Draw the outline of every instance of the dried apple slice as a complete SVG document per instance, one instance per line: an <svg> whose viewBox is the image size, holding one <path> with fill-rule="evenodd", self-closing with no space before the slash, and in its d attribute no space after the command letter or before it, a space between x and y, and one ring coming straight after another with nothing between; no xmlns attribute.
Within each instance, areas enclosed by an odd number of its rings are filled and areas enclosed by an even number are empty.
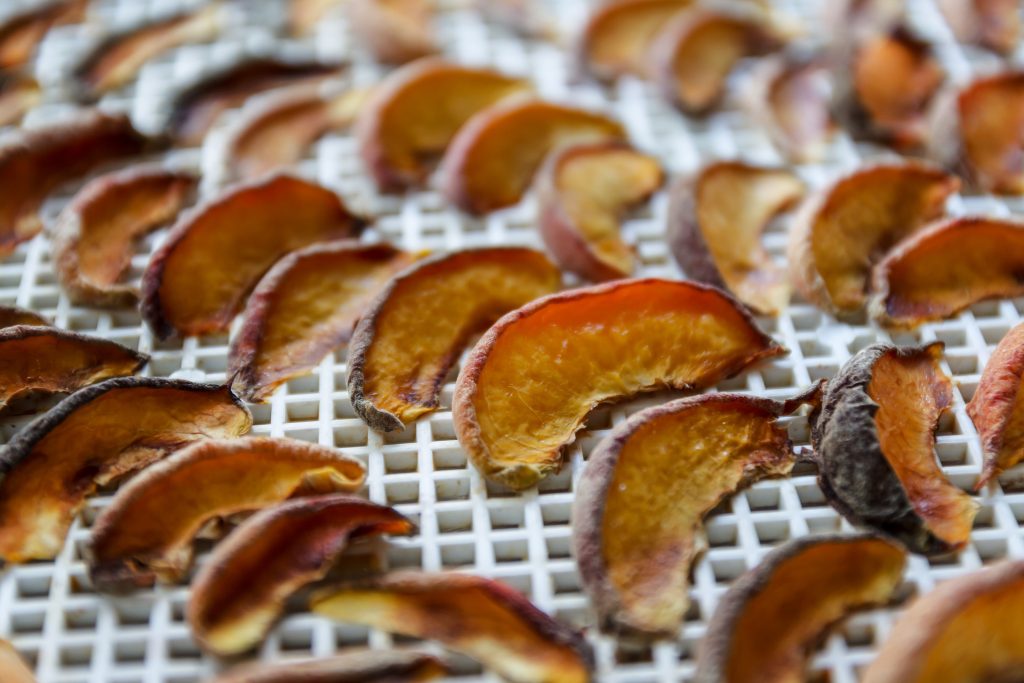
<svg viewBox="0 0 1024 683"><path fill-rule="evenodd" d="M717 162L706 166L693 178L683 179L672 188L668 216L667 238L673 255L689 278L727 289L743 302L758 312L775 315L789 303L790 287L785 271L776 265L761 243L761 235L773 217L793 205L804 195L805 187L799 177L787 169L754 166L739 162Z"/></svg>
<svg viewBox="0 0 1024 683"><path fill-rule="evenodd" d="M699 683L778 683L805 680L809 653L833 625L855 610L884 605L891 600L901 583L906 557L904 551L894 544L870 534L809 536L790 541L768 554L758 565L741 576L722 597L699 647L695 680Z"/></svg>
<svg viewBox="0 0 1024 683"><path fill-rule="evenodd" d="M0 329L18 325L50 326L51 322L41 315L33 311L14 306L0 305Z"/></svg>
<svg viewBox="0 0 1024 683"><path fill-rule="evenodd" d="M32 58L46 34L55 26L79 22L85 18L89 0L54 0L13 15L0 24L0 70L23 66Z"/></svg>
<svg viewBox="0 0 1024 683"><path fill-rule="evenodd" d="M439 659L426 653L404 650L349 650L332 657L294 662L279 662L274 664L252 663L236 667L215 679L212 683L416 683L435 679L444 675L446 667Z"/></svg>
<svg viewBox="0 0 1024 683"><path fill-rule="evenodd" d="M360 624L413 637L434 639L477 660L507 680L516 682L585 683L590 680L594 657L582 635L543 613L521 594L499 582L470 574L405 572L396 572L369 581L321 590L310 601L313 611L342 622Z"/></svg>
<svg viewBox="0 0 1024 683"><path fill-rule="evenodd" d="M369 426L378 431L400 430L403 425L437 409L442 383L471 337L484 331L502 315L534 299L556 291L561 283L561 273L542 253L526 248L501 247L465 250L426 259L397 275L375 299L360 319L353 333L348 358L348 390L354 409Z"/></svg>
<svg viewBox="0 0 1024 683"><path fill-rule="evenodd" d="M791 277L796 289L805 299L840 317L846 317L860 312L867 302L871 265L901 239L944 213L946 199L960 188L960 181L938 169L919 163L906 163L867 166L841 178L809 197L793 220L789 237L788 258Z"/></svg>
<svg viewBox="0 0 1024 683"><path fill-rule="evenodd" d="M361 156L369 172L382 190L392 191L422 184L436 160L444 151L455 134L471 116L500 100L530 91L530 85L524 80L509 77L492 70L470 68L453 64L440 59L429 58L415 62L395 71L383 80L357 118L356 131ZM429 118L422 115L427 108L434 113Z"/></svg>
<svg viewBox="0 0 1024 683"><path fill-rule="evenodd" d="M619 225L624 215L644 202L663 185L664 173L658 160L619 142L600 142L568 147L552 152L538 173L535 183L538 196L539 229L546 246L561 267L589 280L598 281L628 277L634 270L635 258L632 248L620 238Z"/></svg>
<svg viewBox="0 0 1024 683"><path fill-rule="evenodd" d="M653 279L612 282L544 297L504 316L476 344L459 374L453 402L453 419L459 440L477 468L487 477L515 489L525 489L562 467L562 447L572 442L587 413L598 404L661 388L700 389L737 374L759 360L783 354L787 351L760 330L744 306L720 290L695 283Z"/></svg>
<svg viewBox="0 0 1024 683"><path fill-rule="evenodd" d="M957 578L945 581L933 590L914 601L898 620L862 679L866 683L925 683L938 680L945 683L1008 682L1018 680L1024 665L1024 630L1020 627L1024 610L1024 560L1002 562Z"/></svg>
<svg viewBox="0 0 1024 683"><path fill-rule="evenodd" d="M398 65L439 52L431 26L433 8L429 0L348 0L346 8L354 36L373 57L377 61L387 64Z"/></svg>
<svg viewBox="0 0 1024 683"><path fill-rule="evenodd" d="M1024 371L1024 323L1013 328L1002 338L986 364L977 388L966 409L979 434L985 457L984 468L974 490L980 490L984 485L1007 469L1024 460L1024 393L1020 392Z"/></svg>
<svg viewBox="0 0 1024 683"><path fill-rule="evenodd" d="M4 126L18 124L26 113L41 100L41 89L38 82L31 76L17 72L6 72L0 71L0 126Z"/></svg>
<svg viewBox="0 0 1024 683"><path fill-rule="evenodd" d="M36 418L0 450L0 560L17 563L35 559L53 559L62 547L69 526L88 495L98 488L148 465L188 443L204 438L240 436L249 430L253 421L249 412L228 387L159 378L131 377L108 380L75 392L45 414Z"/></svg>
<svg viewBox="0 0 1024 683"><path fill-rule="evenodd" d="M22 659L18 653L8 641L0 639L0 679L7 683L35 683L36 680L33 673Z"/></svg>
<svg viewBox="0 0 1024 683"><path fill-rule="evenodd" d="M348 341L358 320L393 276L413 262L415 257L387 244L363 245L349 239L313 245L282 258L263 278L250 297L244 313L242 326L232 343L229 353L228 374L234 377L233 388L246 400L259 402L267 399L277 387L289 379L312 370L332 350Z"/></svg>
<svg viewBox="0 0 1024 683"><path fill-rule="evenodd" d="M1017 0L938 0L937 4L957 38L962 42L974 44L984 47L1006 56L1012 55L1019 43L1021 32L1021 23L1020 8Z"/></svg>
<svg viewBox="0 0 1024 683"><path fill-rule="evenodd" d="M248 294L265 272L283 255L312 243L358 235L367 221L349 212L339 197L329 189L294 176L281 173L252 183L235 186L184 215L172 229L166 240L153 255L142 280L142 314L154 333L162 339L177 333L182 336L199 335L225 330L244 304Z"/></svg>
<svg viewBox="0 0 1024 683"><path fill-rule="evenodd" d="M479 215L514 204L520 200L546 155L555 148L564 145L601 141L625 141L626 133L620 123L599 113L537 100L494 105L474 116L460 129L450 145L441 163L442 189L447 199L459 208L469 213Z"/></svg>
<svg viewBox="0 0 1024 683"><path fill-rule="evenodd" d="M218 547L196 575L187 611L187 618L197 641L206 651L222 656L242 653L258 645L283 612L287 599L302 587L326 577L353 538L381 534L407 535L415 532L415 525L391 508L350 496L329 495L294 500L259 512L245 522Z"/></svg>
<svg viewBox="0 0 1024 683"><path fill-rule="evenodd" d="M123 486L94 524L86 552L91 580L99 590L117 591L153 585L156 579L170 584L183 579L192 562L192 541L204 528L235 515L265 508L295 496L359 490L367 472L361 462L331 448L285 438L250 437L238 439L207 439L191 444L152 466Z"/></svg>
<svg viewBox="0 0 1024 683"><path fill-rule="evenodd" d="M52 230L52 256L60 284L73 303L105 308L133 306L139 300L136 287L118 281L130 265L137 241L173 219L191 199L198 184L198 177L188 172L166 170L155 165L130 168L101 176L85 185L61 213Z"/></svg>

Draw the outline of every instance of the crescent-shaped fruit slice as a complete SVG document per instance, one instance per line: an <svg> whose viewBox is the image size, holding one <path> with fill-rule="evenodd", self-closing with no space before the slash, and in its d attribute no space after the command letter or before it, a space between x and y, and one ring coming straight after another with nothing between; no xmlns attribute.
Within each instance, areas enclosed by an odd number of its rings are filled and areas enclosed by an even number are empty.
<svg viewBox="0 0 1024 683"><path fill-rule="evenodd" d="M727 289L743 302L758 312L775 315L789 303L790 285L785 270L777 265L761 244L762 233L773 218L793 205L804 195L805 187L800 178L787 169L754 166L739 162L717 162L707 166L694 177L683 179L672 188L668 213L667 239L674 257L689 278Z"/></svg>
<svg viewBox="0 0 1024 683"><path fill-rule="evenodd" d="M206 439L192 444L150 467L123 486L95 521L86 554L92 581L99 590L116 591L153 585L155 578L170 584L183 579L192 562L192 541L204 529L232 516L266 508L294 496L359 490L367 473L362 463L331 448L285 438L249 437L237 439Z"/></svg>
<svg viewBox="0 0 1024 683"><path fill-rule="evenodd" d="M238 527L214 552L195 577L186 616L197 641L206 651L222 656L240 654L258 645L281 615L290 596L306 585L325 578L354 538L380 534L407 535L415 532L414 524L391 508L350 496L330 495L293 500L259 512Z"/></svg>
<svg viewBox="0 0 1024 683"><path fill-rule="evenodd" d="M809 197L795 216L790 227L788 257L791 278L797 290L805 299L838 316L850 316L860 312L867 303L871 266L901 239L943 214L947 198L959 189L959 180L937 169L917 162L868 166L843 177Z"/></svg>
<svg viewBox="0 0 1024 683"><path fill-rule="evenodd" d="M833 625L855 610L884 605L892 600L901 583L906 556L901 548L881 538L868 534L809 536L790 541L768 554L758 565L741 576L722 597L699 647L695 683L780 683L805 680L809 653Z"/></svg>
<svg viewBox="0 0 1024 683"><path fill-rule="evenodd" d="M6 72L0 71L0 126L14 125L19 123L24 115L41 100L41 89L39 83L32 76L19 72Z"/></svg>
<svg viewBox="0 0 1024 683"><path fill-rule="evenodd" d="M119 281L129 266L138 240L175 218L192 197L198 184L198 177L191 173L150 166L130 168L101 176L85 185L64 209L52 229L52 256L59 281L72 303L97 307L131 307L138 301L138 292L135 286Z"/></svg>
<svg viewBox="0 0 1024 683"><path fill-rule="evenodd" d="M898 347L884 343L868 346L849 360L826 388L820 413L811 416L811 440L819 470L818 481L831 505L853 523L871 528L899 541L913 552L932 555L962 550L968 541L978 505L971 497L948 480L935 457L935 432L940 418L952 405L952 382L940 367L943 345L939 341L925 346Z"/></svg>
<svg viewBox="0 0 1024 683"><path fill-rule="evenodd" d="M1006 56L1012 55L1019 43L1022 25L1019 5L1017 0L938 0L937 4L950 27L959 41L979 45Z"/></svg>
<svg viewBox="0 0 1024 683"><path fill-rule="evenodd" d="M0 639L0 679L7 683L37 683L34 675L11 644L7 640Z"/></svg>
<svg viewBox="0 0 1024 683"><path fill-rule="evenodd" d="M43 316L33 311L14 306L0 305L0 329L18 325L50 326L51 322Z"/></svg>
<svg viewBox="0 0 1024 683"><path fill-rule="evenodd" d="M577 488L573 511L573 541L583 586L596 610L603 630L672 638L679 632L688 604L688 579L693 561L707 546L702 518L735 491L762 478L788 475L796 459L785 427L778 426L777 418L798 408L803 398L791 404L733 394L720 393L681 399L638 412L604 438L590 456ZM806 397L813 401L818 392Z"/></svg>
<svg viewBox="0 0 1024 683"><path fill-rule="evenodd" d="M358 320L392 277L412 263L416 257L387 244L363 245L350 239L316 244L285 256L264 276L250 297L243 316L243 322L229 349L228 374L234 377L233 387L246 401L265 401L275 389L290 378L309 372L332 350L348 341Z"/></svg>
<svg viewBox="0 0 1024 683"><path fill-rule="evenodd" d="M522 198L536 172L549 152L559 146L600 141L625 141L626 132L620 123L599 113L537 100L494 105L477 114L460 129L448 148L441 165L443 193L452 204L469 213L479 215L514 204Z"/></svg>
<svg viewBox="0 0 1024 683"><path fill-rule="evenodd" d="M349 211L333 191L295 176L281 174L231 188L181 217L159 249L153 254L142 280L142 314L159 339L167 338L175 332L182 336L199 335L225 330L244 304L249 293L266 271L283 255L316 242L357 236L367 222Z"/></svg>
<svg viewBox="0 0 1024 683"><path fill-rule="evenodd" d="M438 408L441 385L471 337L482 332L504 314L535 299L558 290L562 274L542 253L527 248L495 247L460 251L428 258L397 275L376 298L359 321L352 336L348 358L348 392L355 410L370 427L379 431L393 431Z"/></svg>
<svg viewBox="0 0 1024 683"><path fill-rule="evenodd" d="M862 679L864 683L928 683L935 680L950 683L973 683L1017 680L1024 669L1024 630L1021 623L1024 612L1024 560L1003 562L942 583L933 590L914 601L898 620Z"/></svg>
<svg viewBox="0 0 1024 683"><path fill-rule="evenodd" d="M281 662L273 664L251 663L235 667L215 679L212 683L418 683L438 678L444 675L447 669L441 661L429 654L405 650L349 650L332 657L294 662Z"/></svg>
<svg viewBox="0 0 1024 683"><path fill-rule="evenodd" d="M1024 392L1020 392L1024 376L1024 323L1013 328L1002 338L986 364L977 388L966 409L978 432L985 456L984 468L975 488L979 490L989 481L1011 467L1024 460Z"/></svg>
<svg viewBox="0 0 1024 683"><path fill-rule="evenodd" d="M40 5L12 15L0 24L0 70L23 66L32 58L46 34L55 26L79 22L84 19L90 0L51 0Z"/></svg>
<svg viewBox="0 0 1024 683"><path fill-rule="evenodd" d="M159 378L129 377L108 380L73 393L48 412L32 421L0 450L0 560L17 563L30 560L54 558L60 550L75 514L94 490L154 462L190 442L203 438L240 436L249 430L253 421L249 412L228 387Z"/></svg>
<svg viewBox="0 0 1024 683"><path fill-rule="evenodd" d="M539 229L546 246L561 267L586 279L599 281L628 277L635 268L635 252L620 236L620 222L627 213L645 202L664 183L664 173L658 159L618 142L599 142L562 148L551 153L538 173L535 184L538 197Z"/></svg>
<svg viewBox="0 0 1024 683"><path fill-rule="evenodd" d="M393 72L383 80L357 118L356 131L361 156L368 171L382 190L392 191L422 184L439 156L443 153L456 133L471 116L501 100L531 90L528 82L488 69L469 68L434 58L427 58L408 65ZM433 115L427 117L422 114L429 108Z"/></svg>
<svg viewBox="0 0 1024 683"><path fill-rule="evenodd" d="M661 388L701 389L735 375L759 360L785 354L785 350L759 329L744 306L720 290L695 283L652 279L618 281L548 296L503 316L473 348L457 379L453 404L455 432L476 467L487 477L516 489L525 489L562 467L562 447L572 442L590 409L602 403Z"/></svg>
<svg viewBox="0 0 1024 683"><path fill-rule="evenodd" d="M430 0L347 0L346 8L353 36L377 61L387 64L398 65L439 52L431 26L434 10Z"/></svg>
<svg viewBox="0 0 1024 683"><path fill-rule="evenodd" d="M521 594L499 582L470 574L403 571L360 583L325 589L313 596L311 603L313 611L345 623L355 623L409 636L436 640L475 659L507 680L519 683L586 683L592 679L593 655L582 635L555 620L540 610Z"/></svg>

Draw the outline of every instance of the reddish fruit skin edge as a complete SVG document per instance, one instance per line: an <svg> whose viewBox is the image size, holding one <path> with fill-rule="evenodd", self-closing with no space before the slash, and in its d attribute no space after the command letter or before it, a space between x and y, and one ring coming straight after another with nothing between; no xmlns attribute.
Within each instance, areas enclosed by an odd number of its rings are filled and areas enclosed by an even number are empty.
<svg viewBox="0 0 1024 683"><path fill-rule="evenodd" d="M1024 324L1018 324L1001 339L985 366L975 394L965 408L977 430L982 444L985 461L982 472L975 486L977 492L1001 472L998 456L1004 442L1005 432L1021 387L1021 381L1024 376Z"/></svg>
<svg viewBox="0 0 1024 683"><path fill-rule="evenodd" d="M427 653L407 650L348 650L331 657L275 664L253 663L240 665L214 679L213 683L405 683L439 677L446 672L447 668L442 661Z"/></svg>
<svg viewBox="0 0 1024 683"><path fill-rule="evenodd" d="M30 310L21 307L0 305L0 329L17 325L25 325L52 326L52 322L48 320L42 315Z"/></svg>

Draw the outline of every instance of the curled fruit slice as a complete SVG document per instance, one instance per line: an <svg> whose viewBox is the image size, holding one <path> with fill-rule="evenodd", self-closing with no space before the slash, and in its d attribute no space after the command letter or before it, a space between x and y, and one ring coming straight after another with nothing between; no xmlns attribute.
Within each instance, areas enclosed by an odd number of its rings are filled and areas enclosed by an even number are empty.
<svg viewBox="0 0 1024 683"><path fill-rule="evenodd" d="M1009 331L1002 339L989 359L974 395L966 409L980 436L985 458L984 468L975 488L980 489L990 480L1005 470L1024 460L1024 395L1021 391L1021 384L1024 377L1024 324L1020 324Z"/></svg>
<svg viewBox="0 0 1024 683"><path fill-rule="evenodd" d="M36 680L33 673L28 667L14 648L8 641L0 639L0 678L6 683L35 683Z"/></svg>
<svg viewBox="0 0 1024 683"><path fill-rule="evenodd" d="M980 45L1007 56L1012 55L1017 48L1021 33L1021 23L1020 10L1017 0L938 0L937 4L958 39L963 42Z"/></svg>
<svg viewBox="0 0 1024 683"><path fill-rule="evenodd" d="M827 386L819 415L812 415L812 441L819 470L819 484L833 506L851 522L872 528L902 542L910 551L926 554L943 554L963 548L968 541L977 506L973 499L946 479L934 453L935 432L940 416L951 408L953 385L940 366L943 345L938 342L918 347L899 347L882 343L869 346L850 359Z"/></svg>
<svg viewBox="0 0 1024 683"><path fill-rule="evenodd" d="M33 311L13 306L0 305L0 329L18 325L50 326L51 322L41 315Z"/></svg>
<svg viewBox="0 0 1024 683"><path fill-rule="evenodd" d="M974 303L988 299L1021 296L1024 292L1021 276L1024 271L1024 224L996 219L964 217L940 221L900 242L875 268L873 275L874 296L870 305L872 316L882 325L892 328L912 328L924 322L949 318Z"/></svg>
<svg viewBox="0 0 1024 683"><path fill-rule="evenodd" d="M786 351L760 330L744 307L720 290L690 282L646 279L613 282L545 297L504 316L480 339L463 366L456 385L453 407L456 434L477 468L486 476L516 489L528 488L561 467L561 448L572 441L589 410L601 403L660 388L695 389L709 387L760 360L782 354Z"/></svg>
<svg viewBox="0 0 1024 683"><path fill-rule="evenodd" d="M738 162L719 162L708 165L694 178L684 179L672 188L668 217L667 238L674 257L689 278L728 289L744 303L761 313L776 314L789 303L790 287L784 270L777 266L761 244L762 232L776 215L790 207L803 196L805 187L799 177L785 169L753 166Z"/></svg>
<svg viewBox="0 0 1024 683"><path fill-rule="evenodd" d="M791 277L799 293L809 301L839 316L849 316L862 310L867 301L871 265L901 239L943 213L946 199L960 188L958 179L934 168L916 162L870 166L843 177L809 197L793 220L790 231L788 255Z"/></svg>
<svg viewBox="0 0 1024 683"><path fill-rule="evenodd" d="M432 4L427 0L348 0L346 7L353 35L376 60L383 63L398 65L439 52L430 26L433 13Z"/></svg>
<svg viewBox="0 0 1024 683"><path fill-rule="evenodd" d="M311 601L313 611L343 622L361 624L414 637L434 639L481 662L507 680L522 683L530 682L587 683L593 666L592 652L582 636L543 613L521 594L498 582L469 574L433 574L408 571L393 573L374 580L320 591Z"/></svg>
<svg viewBox="0 0 1024 683"><path fill-rule="evenodd" d="M915 601L899 619L863 678L864 683L927 683L931 681L950 683L972 683L984 681L1014 681L1024 669L1024 632L1020 623L1024 608L1024 561L1003 562L958 578L948 580Z"/></svg>
<svg viewBox="0 0 1024 683"><path fill-rule="evenodd" d="M41 90L39 84L33 77L17 72L6 72L0 71L0 126L13 125L19 123L27 111L36 105L41 100Z"/></svg>
<svg viewBox="0 0 1024 683"><path fill-rule="evenodd" d="M435 679L445 674L446 668L442 662L429 654L412 651L396 650L350 650L335 656L321 659L271 664L260 663L248 664L236 667L215 679L213 683L416 683Z"/></svg>
<svg viewBox="0 0 1024 683"><path fill-rule="evenodd" d="M898 546L869 534L810 536L790 541L767 555L758 565L741 576L721 598L698 652L696 683L775 683L804 680L808 654L831 626L854 610L883 605L891 600L902 579L906 555Z"/></svg>
<svg viewBox="0 0 1024 683"><path fill-rule="evenodd" d="M85 17L90 0L52 0L41 5L13 15L0 24L0 70L22 66L30 60L45 36L54 26L82 21Z"/></svg>
<svg viewBox="0 0 1024 683"><path fill-rule="evenodd" d="M302 587L324 578L348 546L350 539L375 534L412 534L415 530L413 523L392 509L350 496L331 495L293 500L259 512L245 522L220 545L198 573L192 585L192 595L188 605L187 618L197 640L205 650L223 656L242 653L258 645L281 614L289 597Z"/></svg>
<svg viewBox="0 0 1024 683"><path fill-rule="evenodd" d="M35 419L0 450L0 559L9 562L22 562L34 559L52 559L60 550L73 517L94 490L158 460L189 442L208 437L235 437L248 431L253 421L248 411L227 387L158 378L131 377L108 380L72 394L47 413Z"/></svg>
<svg viewBox="0 0 1024 683"><path fill-rule="evenodd" d="M618 122L598 113L536 100L493 106L476 115L461 128L449 147L441 164L443 192L450 202L467 212L479 215L514 204L520 200L545 156L557 146L603 140L626 140L626 132Z"/></svg>
<svg viewBox="0 0 1024 683"><path fill-rule="evenodd" d="M357 235L365 224L365 220L350 213L338 196L329 189L294 176L282 174L232 188L197 207L181 218L152 258L143 277L143 316L159 338L166 338L176 332L182 336L205 334L226 329L261 276L284 254L315 242Z"/></svg>
<svg viewBox="0 0 1024 683"><path fill-rule="evenodd" d="M310 371L333 349L348 341L358 320L392 277L413 262L414 257L388 244L362 245L354 241L340 241L316 244L283 257L263 278L253 292L245 309L242 326L232 343L229 355L229 375L234 376L233 386L245 400L263 401L286 380Z"/></svg>
<svg viewBox="0 0 1024 683"><path fill-rule="evenodd" d="M190 173L166 170L158 167L135 167L102 176L85 185L61 213L53 228L52 241L53 259L61 285L73 303L101 307L133 306L139 297L135 286L118 282L129 266L136 241L174 218L190 200L198 183L198 178Z"/></svg>
<svg viewBox="0 0 1024 683"><path fill-rule="evenodd" d="M560 272L544 255L531 249L506 247L465 250L426 259L393 278L360 319L353 334L348 359L348 391L355 410L372 429L391 432L426 413L436 410L442 383L472 335L482 332L503 314L537 298L556 291L562 282Z"/></svg>
<svg viewBox="0 0 1024 683"><path fill-rule="evenodd" d="M687 582L693 560L706 546L702 520L709 511L740 488L765 477L788 475L795 461L787 430L777 425L776 418L799 407L802 398L791 404L724 393L685 398L638 412L604 438L591 455L577 489L573 512L573 540L583 586L597 611L603 629L673 637L681 625L688 605Z"/></svg>
<svg viewBox="0 0 1024 683"><path fill-rule="evenodd" d="M664 174L658 160L619 142L599 142L554 150L538 173L535 184L538 195L539 228L544 242L560 266L586 279L597 281L627 277L634 271L635 257L632 249L619 236L619 224L625 214L646 201L664 182Z"/></svg>
<svg viewBox="0 0 1024 683"><path fill-rule="evenodd" d="M368 170L382 190L397 190L422 183L439 155L444 152L452 138L471 116L502 99L529 91L529 83L486 69L474 69L456 65L440 59L423 59L397 70L385 78L358 116L356 130L361 156ZM427 107L434 113L428 117L422 116Z"/></svg>
<svg viewBox="0 0 1024 683"><path fill-rule="evenodd" d="M250 437L236 439L198 441L150 467L123 486L95 522L86 554L93 583L101 590L115 591L152 585L156 578L169 583L182 579L191 564L193 539L205 528L231 516L264 508L294 496L358 490L365 479L365 466L333 449L291 439Z"/></svg>

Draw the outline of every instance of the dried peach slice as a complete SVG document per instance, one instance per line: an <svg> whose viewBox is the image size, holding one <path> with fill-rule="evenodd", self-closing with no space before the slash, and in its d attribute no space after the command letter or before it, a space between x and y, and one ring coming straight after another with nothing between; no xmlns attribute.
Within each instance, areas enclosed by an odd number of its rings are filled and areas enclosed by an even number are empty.
<svg viewBox="0 0 1024 683"><path fill-rule="evenodd" d="M90 0L52 0L43 4L12 15L0 24L0 70L23 66L32 58L38 46L50 29L55 26L79 22L84 19Z"/></svg>
<svg viewBox="0 0 1024 683"><path fill-rule="evenodd" d="M33 311L14 306L0 305L0 329L18 325L50 326L51 322L41 315Z"/></svg>
<svg viewBox="0 0 1024 683"><path fill-rule="evenodd" d="M28 110L35 106L41 100L41 89L39 83L31 76L17 72L6 72L0 71L0 126L13 125L19 123Z"/></svg>
<svg viewBox="0 0 1024 683"><path fill-rule="evenodd" d="M53 559L61 549L69 526L89 493L155 461L186 444L207 437L235 437L248 431L253 421L249 412L228 387L159 378L129 377L108 380L75 392L45 414L36 418L0 450L0 560L17 563L35 559Z"/></svg>
<svg viewBox="0 0 1024 683"><path fill-rule="evenodd" d="M757 361L787 352L760 329L744 307L723 291L695 283L653 279L614 281L545 297L504 316L476 343L460 373L454 394L453 415L458 439L478 469L489 478L518 490L530 487L562 466L561 448L572 441L588 412L598 404L661 388L702 389L738 373Z"/></svg>
<svg viewBox="0 0 1024 683"><path fill-rule="evenodd" d="M433 8L430 0L348 0L346 8L354 36L373 57L377 61L387 64L398 65L439 52L431 26Z"/></svg>
<svg viewBox="0 0 1024 683"><path fill-rule="evenodd" d="M538 197L539 229L544 242L560 266L586 279L598 281L627 277L634 271L635 257L632 248L623 241L618 231L623 215L645 202L664 183L664 173L657 159L618 142L598 142L562 148L551 153L538 173L535 184Z"/></svg>
<svg viewBox="0 0 1024 683"><path fill-rule="evenodd" d="M948 683L968 683L1018 680L1024 665L1024 630L1020 627L1024 610L1024 560L1002 562L957 578L945 581L933 590L914 601L898 620L862 680L866 683L927 683L933 681Z"/></svg>
<svg viewBox="0 0 1024 683"><path fill-rule="evenodd" d="M787 169L755 166L739 162L717 162L707 166L692 178L684 178L672 188L668 216L667 237L672 253L689 278L727 289L743 302L758 312L775 315L787 305L790 297L790 285L785 271L776 264L761 244L762 233L774 216L795 204L804 194L805 186L798 176Z"/></svg>
<svg viewBox="0 0 1024 683"><path fill-rule="evenodd" d="M162 245L153 255L142 280L142 315L159 338L166 338L175 332L183 336L204 334L225 330L244 304L249 293L266 271L284 254L315 242L358 235L366 221L351 213L333 191L295 176L280 174L250 183L236 186L200 205L179 219Z"/></svg>
<svg viewBox="0 0 1024 683"><path fill-rule="evenodd" d="M171 584L182 579L192 563L192 539L209 526L238 514L259 510L295 496L357 490L362 486L366 472L362 463L331 448L285 438L248 437L237 439L207 439L191 444L145 470L118 491L109 507L96 519L86 552L91 579L99 590L116 591L153 585L155 578Z"/></svg>
<svg viewBox="0 0 1024 683"><path fill-rule="evenodd" d="M28 667L14 648L8 641L0 639L0 679L7 683L35 683L36 680L33 673Z"/></svg>
<svg viewBox="0 0 1024 683"><path fill-rule="evenodd" d="M867 166L843 177L809 197L794 218L790 229L788 255L791 278L798 292L809 301L843 318L860 312L867 302L871 266L898 241L944 213L945 200L959 189L960 181L936 168L915 162Z"/></svg>
<svg viewBox="0 0 1024 683"><path fill-rule="evenodd" d="M530 86L526 81L510 77L489 69L468 68L435 58L427 58L398 69L384 79L358 116L356 130L361 156L368 170L381 189L390 191L421 184L426 178L433 164L465 122L478 112L503 99L530 91ZM428 109L433 113L429 117L422 114Z"/></svg>
<svg viewBox="0 0 1024 683"><path fill-rule="evenodd" d="M978 432L985 456L984 468L975 488L979 490L989 481L1005 470L1024 460L1024 393L1020 392L1024 371L1024 324L1019 324L1012 329L1002 338L986 364L976 391L966 409Z"/></svg>
<svg viewBox="0 0 1024 683"><path fill-rule="evenodd" d="M506 312L559 289L562 274L542 253L527 248L497 247L459 251L426 259L396 276L370 305L353 332L348 359L348 391L356 412L373 430L392 431L437 408L442 383L472 335L481 333Z"/></svg>
<svg viewBox="0 0 1024 683"><path fill-rule="evenodd" d="M469 213L479 215L514 204L520 200L547 154L558 146L599 141L624 141L627 134L620 123L599 113L537 100L495 105L477 114L462 127L452 141L441 163L442 189L447 199L459 208Z"/></svg>
<svg viewBox="0 0 1024 683"><path fill-rule="evenodd" d="M447 668L440 660L429 654L406 650L347 650L335 656L312 660L279 662L274 664L258 663L245 664L234 668L216 678L212 683L416 683L435 679L445 674Z"/></svg>
<svg viewBox="0 0 1024 683"><path fill-rule="evenodd" d="M721 598L698 652L696 683L780 683L805 679L808 653L833 625L855 610L883 605L892 600L901 583L906 557L902 549L882 538L868 534L809 536L790 541L771 552L755 567L741 576Z"/></svg>
<svg viewBox="0 0 1024 683"><path fill-rule="evenodd" d="M287 0L287 24L288 32L294 36L303 36L313 33L320 22L327 18L331 13L344 6L346 0Z"/></svg>
<svg viewBox="0 0 1024 683"><path fill-rule="evenodd" d="M348 341L358 320L394 275L412 263L416 257L387 244L363 245L349 239L311 245L282 258L263 278L250 297L243 316L243 323L230 348L228 365L234 388L246 401L265 401L281 383L311 370L333 349Z"/></svg>
<svg viewBox="0 0 1024 683"><path fill-rule="evenodd" d="M552 18L547 14L536 0L475 0L475 6L484 18L499 25L511 30L523 38L557 41L559 37L559 32Z"/></svg>
<svg viewBox="0 0 1024 683"><path fill-rule="evenodd" d="M218 547L196 575L187 611L187 618L197 641L206 651L222 656L242 653L258 645L281 615L289 597L304 586L324 578L346 549L351 539L368 535L389 534L407 535L415 532L414 524L391 508L350 496L328 495L290 501L262 511L247 520Z"/></svg>
<svg viewBox="0 0 1024 683"><path fill-rule="evenodd" d="M73 303L101 307L133 306L139 298L136 287L118 281L130 265L136 241L175 218L192 197L198 184L198 177L189 172L167 170L156 166L140 166L126 169L101 176L85 185L64 209L52 229L52 252L58 280Z"/></svg>
<svg viewBox="0 0 1024 683"><path fill-rule="evenodd" d="M853 523L871 528L900 542L913 552L933 555L956 551L967 545L977 508L976 502L946 478L936 458L934 433L942 414L951 409L953 384L941 369L943 343L937 342L924 346L899 347L884 343L868 346L849 360L827 386L820 413L812 416L811 440L819 470L818 482L832 505Z"/></svg>
<svg viewBox="0 0 1024 683"><path fill-rule="evenodd" d="M1020 9L1017 0L938 0L937 4L957 38L962 42L976 44L1007 56L1012 55L1017 48L1021 33L1021 22Z"/></svg>
<svg viewBox="0 0 1024 683"><path fill-rule="evenodd" d="M477 660L510 682L585 683L591 680L594 656L582 635L543 613L521 594L499 582L469 574L404 571L392 573L373 580L321 590L310 600L313 611L345 623L355 623L414 637L434 639Z"/></svg>

